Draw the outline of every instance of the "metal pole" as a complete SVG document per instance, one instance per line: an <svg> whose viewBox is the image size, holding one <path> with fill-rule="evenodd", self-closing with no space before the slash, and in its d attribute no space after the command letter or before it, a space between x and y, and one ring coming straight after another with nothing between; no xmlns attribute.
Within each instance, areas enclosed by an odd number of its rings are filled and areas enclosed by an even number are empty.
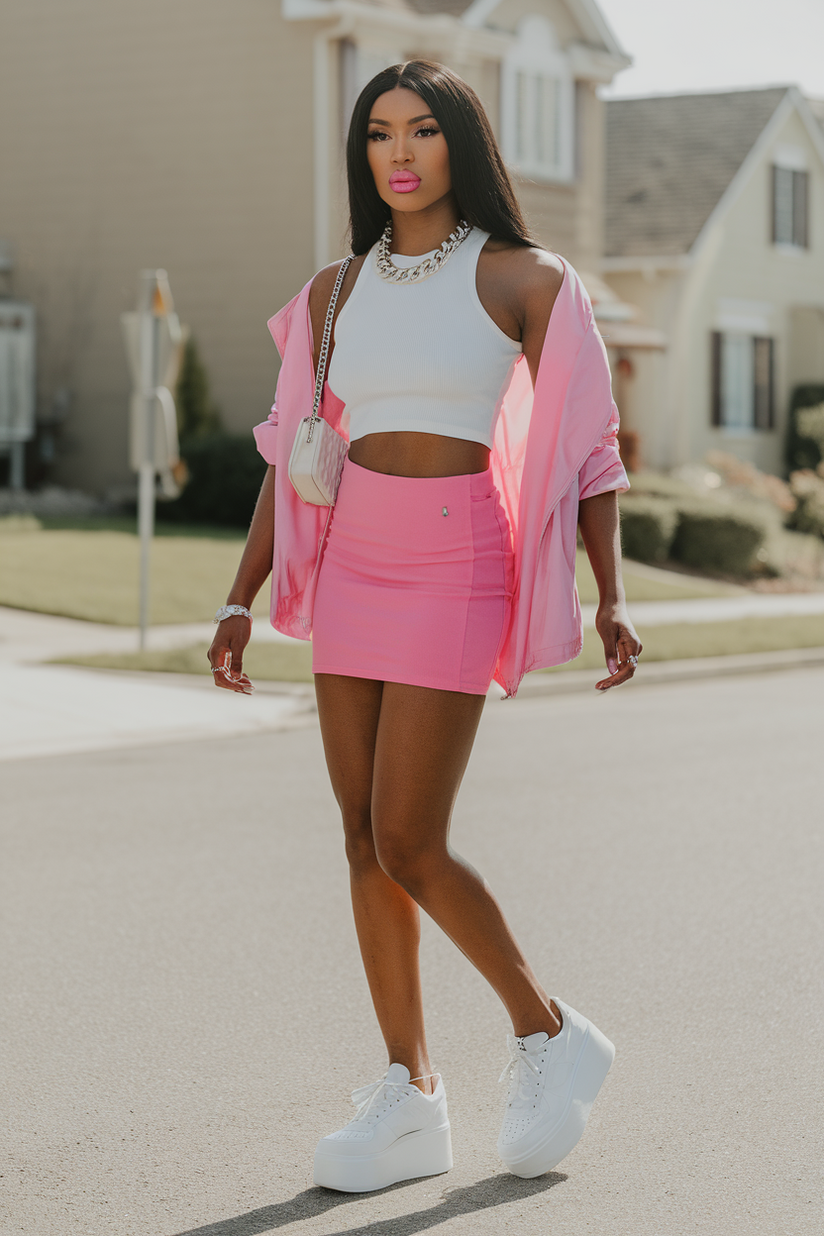
<svg viewBox="0 0 824 1236"><path fill-rule="evenodd" d="M149 621L150 573L150 553L153 534L155 496L154 389L156 385L156 328L152 305L155 277L155 271L143 271L142 282L140 336L140 376L141 396L144 402L144 437L139 472L138 511L138 527L140 542L139 648L145 651Z"/></svg>

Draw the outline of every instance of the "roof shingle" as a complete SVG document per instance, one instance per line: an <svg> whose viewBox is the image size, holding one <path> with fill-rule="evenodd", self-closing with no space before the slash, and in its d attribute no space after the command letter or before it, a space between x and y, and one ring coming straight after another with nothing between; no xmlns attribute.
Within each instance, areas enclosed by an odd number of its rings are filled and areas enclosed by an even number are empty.
<svg viewBox="0 0 824 1236"><path fill-rule="evenodd" d="M787 86L768 89L613 100L607 103L607 170L606 255L611 256L676 255L688 252L708 218L787 91Z"/></svg>

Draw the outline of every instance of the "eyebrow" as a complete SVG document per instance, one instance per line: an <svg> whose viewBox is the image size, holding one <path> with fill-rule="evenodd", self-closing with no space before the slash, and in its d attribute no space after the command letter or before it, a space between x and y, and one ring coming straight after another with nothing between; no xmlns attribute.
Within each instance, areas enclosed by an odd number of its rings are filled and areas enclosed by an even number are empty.
<svg viewBox="0 0 824 1236"><path fill-rule="evenodd" d="M413 118L407 122L408 125L412 125L426 119L435 119L430 112L429 113ZM390 127L390 122L375 118L370 118L368 122L370 124L382 125L386 127Z"/></svg>

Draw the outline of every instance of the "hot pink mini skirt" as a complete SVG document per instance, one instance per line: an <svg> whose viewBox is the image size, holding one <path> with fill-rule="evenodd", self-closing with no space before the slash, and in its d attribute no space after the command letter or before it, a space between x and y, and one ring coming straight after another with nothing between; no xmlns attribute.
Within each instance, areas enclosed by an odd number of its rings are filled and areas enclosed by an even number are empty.
<svg viewBox="0 0 824 1236"><path fill-rule="evenodd" d="M313 672L344 675L475 694L487 693L509 622L513 573L510 529L490 472L439 478L411 478L386 475L365 469L346 459L318 581L313 618Z"/></svg>

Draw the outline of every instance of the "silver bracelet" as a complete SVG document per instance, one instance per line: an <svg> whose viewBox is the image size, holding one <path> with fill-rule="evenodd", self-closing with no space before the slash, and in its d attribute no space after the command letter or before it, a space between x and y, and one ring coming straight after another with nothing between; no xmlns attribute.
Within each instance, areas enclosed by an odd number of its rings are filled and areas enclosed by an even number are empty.
<svg viewBox="0 0 824 1236"><path fill-rule="evenodd" d="M250 611L242 605L233 604L223 606L218 609L213 620L214 624L218 624L225 619L231 616L238 615L243 615L253 622L253 617Z"/></svg>

